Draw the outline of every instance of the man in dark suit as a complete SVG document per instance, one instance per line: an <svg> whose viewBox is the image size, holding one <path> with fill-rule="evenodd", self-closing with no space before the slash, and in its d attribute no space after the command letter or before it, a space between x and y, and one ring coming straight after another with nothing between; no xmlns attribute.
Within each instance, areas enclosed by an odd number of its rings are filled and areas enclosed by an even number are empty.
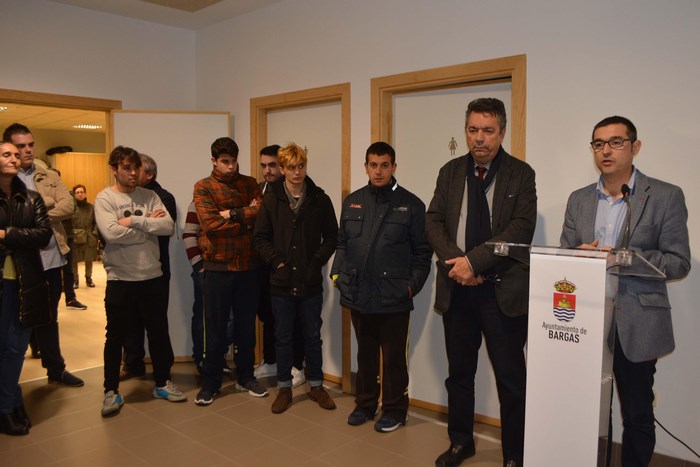
<svg viewBox="0 0 700 467"><path fill-rule="evenodd" d="M634 259L631 269L621 269L613 314L613 325L607 342L614 350L613 369L623 417L622 466L648 466L654 450L655 438L653 403L653 385L657 359L675 349L666 281L683 278L690 271L690 253L687 220L688 215L682 190L678 187L646 176L632 164L641 147L634 124L625 117L613 116L601 121L594 127L591 144L596 165L601 174L598 182L573 192L568 200L561 238L561 246L610 249L622 246L624 226L628 207L630 211L629 247L664 273L667 280L644 277L644 263ZM622 184L630 188L629 208L623 197Z"/></svg>
<svg viewBox="0 0 700 467"><path fill-rule="evenodd" d="M438 258L435 310L442 314L449 367L449 374L445 383L448 393L448 431L451 447L437 458L436 466L456 466L476 452L473 436L474 382L479 349L483 333L495 374L501 407L502 439L504 466L522 466L523 449L526 375L523 348L526 341L529 275L526 264L508 256L497 256L486 242L501 241L527 244L531 242L536 224L536 202L535 173L526 163L509 155L501 146L506 130L506 115L503 102L493 98L481 98L470 102L466 114L466 136L469 153L451 161L441 168L432 200L426 214L426 234Z"/></svg>

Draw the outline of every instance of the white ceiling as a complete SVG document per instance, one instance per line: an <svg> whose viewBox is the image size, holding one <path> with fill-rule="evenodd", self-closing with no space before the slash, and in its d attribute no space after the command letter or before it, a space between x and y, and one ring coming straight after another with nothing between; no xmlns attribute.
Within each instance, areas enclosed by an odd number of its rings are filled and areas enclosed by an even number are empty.
<svg viewBox="0 0 700 467"><path fill-rule="evenodd" d="M283 0L49 0L54 2L152 22L186 29L195 30L277 3Z"/></svg>
<svg viewBox="0 0 700 467"><path fill-rule="evenodd" d="M28 105L13 103L0 103L0 132L13 123L18 122L32 129L72 131L85 131L101 133L106 132L106 118L104 112L85 110ZM102 129L90 130L76 130L73 126L78 124L102 125Z"/></svg>
<svg viewBox="0 0 700 467"><path fill-rule="evenodd" d="M54 2L97 11L186 29L195 30L277 3L283 0L49 0ZM0 108L0 130L15 122L19 122L32 129L76 131L105 132L105 112L26 105L0 102L0 107L6 107L5 111ZM73 126L77 124L91 124L102 125L102 129L92 130L76 130Z"/></svg>

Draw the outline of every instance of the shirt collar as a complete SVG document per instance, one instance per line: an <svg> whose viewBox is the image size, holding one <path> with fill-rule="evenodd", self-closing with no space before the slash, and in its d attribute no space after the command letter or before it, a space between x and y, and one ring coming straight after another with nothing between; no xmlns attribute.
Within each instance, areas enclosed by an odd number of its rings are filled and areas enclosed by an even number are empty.
<svg viewBox="0 0 700 467"><path fill-rule="evenodd" d="M637 170L634 165L632 168L632 173L628 182L627 183L630 189L630 195L634 194L635 187L636 181ZM603 176L601 175L596 186L596 189L599 194L599 196L603 196L607 197L603 189L604 187L604 183Z"/></svg>

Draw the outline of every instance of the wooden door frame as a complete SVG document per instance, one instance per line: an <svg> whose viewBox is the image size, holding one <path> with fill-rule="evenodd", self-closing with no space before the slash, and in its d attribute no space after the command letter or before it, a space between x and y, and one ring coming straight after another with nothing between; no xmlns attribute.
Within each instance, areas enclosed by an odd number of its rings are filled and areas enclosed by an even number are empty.
<svg viewBox="0 0 700 467"><path fill-rule="evenodd" d="M29 105L80 109L105 112L105 120L106 124L105 133L106 137L105 146L107 149L111 147L113 138L112 129L112 120L111 111L121 109L123 103L119 100L115 100L46 93L7 89L0 88L0 101Z"/></svg>
<svg viewBox="0 0 700 467"><path fill-rule="evenodd" d="M385 141L391 144L393 125L393 95L417 93L435 90L474 86L506 82L511 82L511 114L509 118L511 122L510 136L511 140L511 154L525 161L526 145L526 55L518 55L424 70L373 78L371 82L371 141Z"/></svg>
<svg viewBox="0 0 700 467"><path fill-rule="evenodd" d="M511 82L511 127L510 134L512 155L525 161L526 145L526 55L519 55L474 62L417 71L373 78L371 82L371 140L392 143L393 119L393 102L394 96L438 90ZM447 414L447 407L425 401L410 399L412 405ZM474 418L484 423L500 426L500 420L477 414Z"/></svg>

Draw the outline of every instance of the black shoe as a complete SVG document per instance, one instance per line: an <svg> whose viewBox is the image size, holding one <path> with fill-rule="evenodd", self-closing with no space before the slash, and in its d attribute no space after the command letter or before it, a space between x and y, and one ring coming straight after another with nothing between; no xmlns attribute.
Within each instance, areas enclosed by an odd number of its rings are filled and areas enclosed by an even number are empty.
<svg viewBox="0 0 700 467"><path fill-rule="evenodd" d="M31 350L31 354L32 358L36 359L40 359L41 357L41 351L37 348L32 348Z"/></svg>
<svg viewBox="0 0 700 467"><path fill-rule="evenodd" d="M95 286L95 285L91 278L86 278L86 285L91 288L94 288Z"/></svg>
<svg viewBox="0 0 700 467"><path fill-rule="evenodd" d="M31 428L32 424L31 421L26 412L24 405L21 405L14 408L12 414L15 419L18 423L27 427L27 428Z"/></svg>
<svg viewBox="0 0 700 467"><path fill-rule="evenodd" d="M48 379L50 383L60 384L71 387L80 387L84 385L84 381L81 379L73 375L68 371L64 370L60 377L56 378L49 376Z"/></svg>
<svg viewBox="0 0 700 467"><path fill-rule="evenodd" d="M78 279L75 279L73 285L73 289L78 289L79 287L79 283Z"/></svg>
<svg viewBox="0 0 700 467"><path fill-rule="evenodd" d="M66 308L71 309L80 310L84 310L88 308L88 307L80 302L76 299L74 299L67 302L66 303Z"/></svg>
<svg viewBox="0 0 700 467"><path fill-rule="evenodd" d="M362 409L357 408L348 416L347 423L352 426L357 426L361 425L370 420L374 420L374 414L370 417Z"/></svg>
<svg viewBox="0 0 700 467"><path fill-rule="evenodd" d="M29 432L29 427L17 422L12 414L6 414L2 413L4 414L0 414L0 433L3 433L14 436L18 436L27 435Z"/></svg>
<svg viewBox="0 0 700 467"><path fill-rule="evenodd" d="M449 449L440 455L435 462L436 467L454 467L459 465L466 459L475 455L475 446L470 446L451 444Z"/></svg>

